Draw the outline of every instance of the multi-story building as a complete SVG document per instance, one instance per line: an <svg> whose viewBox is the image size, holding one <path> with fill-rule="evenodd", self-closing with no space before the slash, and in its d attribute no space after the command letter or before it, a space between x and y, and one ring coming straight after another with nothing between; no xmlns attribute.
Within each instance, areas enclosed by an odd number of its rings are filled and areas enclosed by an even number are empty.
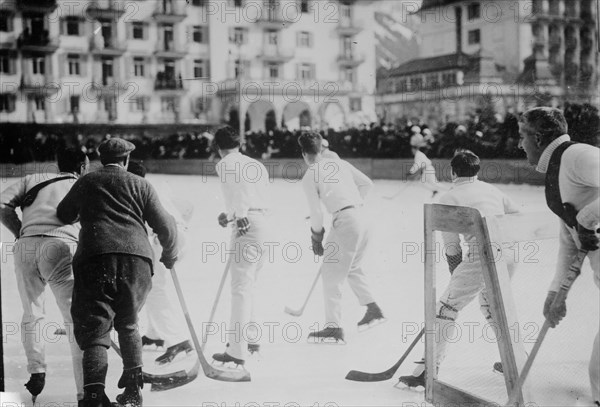
<svg viewBox="0 0 600 407"><path fill-rule="evenodd" d="M378 113L390 120L401 117L420 118L431 124L452 120L463 120L478 109L488 107L503 115L507 111L517 112L536 105L562 106L567 101L600 105L598 49L597 39L598 31L597 0L508 0L486 1L460 0L424 0L417 14L421 18L420 31L421 42L419 58L389 70L379 71L377 105Z"/></svg>
<svg viewBox="0 0 600 407"><path fill-rule="evenodd" d="M248 129L257 130L285 125L289 128L331 126L374 121L375 53L371 1L364 0L323 2L316 0L150 0L92 0L75 2L67 0L0 0L0 122L149 124L156 123L188 123L211 124L239 122L238 117L244 117Z"/></svg>

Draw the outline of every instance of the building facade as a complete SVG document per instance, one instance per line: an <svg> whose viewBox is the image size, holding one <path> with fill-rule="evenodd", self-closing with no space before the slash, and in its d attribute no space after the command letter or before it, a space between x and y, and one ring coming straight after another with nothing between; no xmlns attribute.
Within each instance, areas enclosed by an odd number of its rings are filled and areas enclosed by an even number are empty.
<svg viewBox="0 0 600 407"><path fill-rule="evenodd" d="M541 105L562 106L566 102L600 104L598 49L598 17L597 2L593 0L505 0L499 1L425 0L417 14L421 19L420 34L421 42L419 58L392 69L378 71L377 113L388 120L400 117L420 118L428 123L439 124L449 121L462 121L478 109L489 108L502 115L508 112L519 112L529 107Z"/></svg>
<svg viewBox="0 0 600 407"><path fill-rule="evenodd" d="M94 0L73 2L68 0L0 0L0 122L149 124L156 123L196 123L200 124L239 123L239 117L245 117L246 130L262 130L274 127L337 127L375 120L375 54L371 0L322 2L313 0Z"/></svg>

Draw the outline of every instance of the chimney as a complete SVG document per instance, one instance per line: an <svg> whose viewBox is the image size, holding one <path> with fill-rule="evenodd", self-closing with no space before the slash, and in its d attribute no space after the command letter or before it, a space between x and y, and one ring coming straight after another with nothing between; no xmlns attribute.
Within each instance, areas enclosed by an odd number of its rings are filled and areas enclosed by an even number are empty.
<svg viewBox="0 0 600 407"><path fill-rule="evenodd" d="M459 4L459 6L455 7L456 23L456 52L458 53L462 53L462 8Z"/></svg>

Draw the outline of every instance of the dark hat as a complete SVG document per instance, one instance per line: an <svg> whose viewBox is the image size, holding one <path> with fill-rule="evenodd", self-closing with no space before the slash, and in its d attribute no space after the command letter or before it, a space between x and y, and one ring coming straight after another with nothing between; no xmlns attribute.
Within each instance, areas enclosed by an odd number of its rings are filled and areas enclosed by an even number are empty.
<svg viewBox="0 0 600 407"><path fill-rule="evenodd" d="M135 145L123 139L113 137L101 143L98 149L99 152L102 157L123 157L127 155L135 149Z"/></svg>

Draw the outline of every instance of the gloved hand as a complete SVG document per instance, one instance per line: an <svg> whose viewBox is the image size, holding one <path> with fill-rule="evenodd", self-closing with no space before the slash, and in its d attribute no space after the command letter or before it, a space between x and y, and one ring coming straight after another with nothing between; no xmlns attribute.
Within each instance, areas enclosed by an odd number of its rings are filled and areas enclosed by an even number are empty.
<svg viewBox="0 0 600 407"><path fill-rule="evenodd" d="M236 223L238 231L238 236L244 236L248 231L250 227L250 223L246 216L242 218L237 218Z"/></svg>
<svg viewBox="0 0 600 407"><path fill-rule="evenodd" d="M226 213L221 213L218 217L218 222L220 226L224 228L228 226L229 221Z"/></svg>
<svg viewBox="0 0 600 407"><path fill-rule="evenodd" d="M312 246L311 246L314 254L318 256L323 256L324 252L324 248L322 244L324 238L325 231L324 227L320 232L315 232L311 227L311 236Z"/></svg>
<svg viewBox="0 0 600 407"><path fill-rule="evenodd" d="M555 305L554 302L557 292L553 291L549 291L546 300L545 300L543 313L545 317L549 322L552 328L556 327L559 323L566 315L566 299Z"/></svg>
<svg viewBox="0 0 600 407"><path fill-rule="evenodd" d="M455 270L460 264L462 261L462 252L455 255L450 255L446 254L446 256L449 267L450 274L452 275Z"/></svg>
<svg viewBox="0 0 600 407"><path fill-rule="evenodd" d="M581 249L588 251L593 251L598 249L600 241L596 231L588 229L577 223L576 228L581 245Z"/></svg>
<svg viewBox="0 0 600 407"><path fill-rule="evenodd" d="M166 268L170 270L171 269L173 268L177 260L177 256L176 255L173 257L161 257L160 262L162 262Z"/></svg>

